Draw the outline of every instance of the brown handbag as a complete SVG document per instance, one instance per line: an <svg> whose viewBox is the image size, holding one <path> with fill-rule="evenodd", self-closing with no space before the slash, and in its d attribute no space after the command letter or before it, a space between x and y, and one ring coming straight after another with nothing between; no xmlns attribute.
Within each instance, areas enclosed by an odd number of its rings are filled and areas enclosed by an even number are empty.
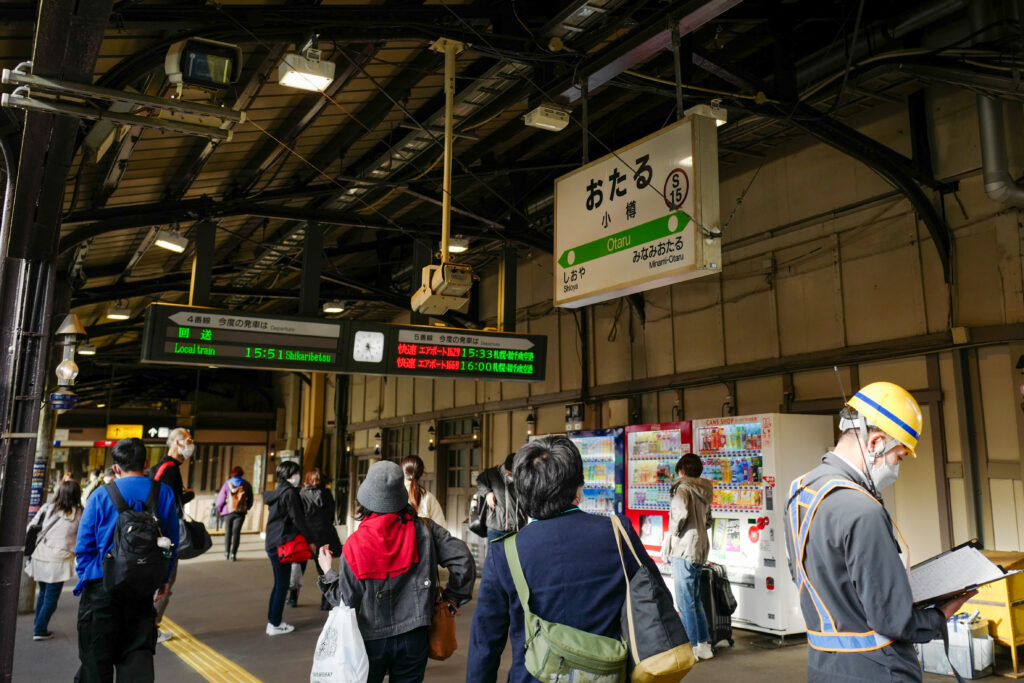
<svg viewBox="0 0 1024 683"><path fill-rule="evenodd" d="M444 660L451 656L457 649L456 628L455 616L461 614L454 602L443 598L439 588L435 602L433 618L429 630L429 658L437 660Z"/></svg>

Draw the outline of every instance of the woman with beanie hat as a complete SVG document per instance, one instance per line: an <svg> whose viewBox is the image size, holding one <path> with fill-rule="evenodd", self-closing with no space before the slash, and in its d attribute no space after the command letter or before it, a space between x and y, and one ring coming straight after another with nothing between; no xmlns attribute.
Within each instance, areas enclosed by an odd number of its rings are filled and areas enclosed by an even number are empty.
<svg viewBox="0 0 1024 683"><path fill-rule="evenodd" d="M342 549L339 570L333 570L333 556L328 547L321 547L318 561L324 574L318 582L327 600L334 606L344 604L356 610L360 632L364 640L369 661L368 683L381 683L387 675L390 683L417 683L423 681L428 655L428 629L432 619L438 585L438 564L449 569L449 582L442 592L444 598L461 605L471 600L476 570L466 543L449 535L446 529L417 516L410 504L402 469L393 461L380 461L371 465L357 493L359 527L348 537Z"/></svg>

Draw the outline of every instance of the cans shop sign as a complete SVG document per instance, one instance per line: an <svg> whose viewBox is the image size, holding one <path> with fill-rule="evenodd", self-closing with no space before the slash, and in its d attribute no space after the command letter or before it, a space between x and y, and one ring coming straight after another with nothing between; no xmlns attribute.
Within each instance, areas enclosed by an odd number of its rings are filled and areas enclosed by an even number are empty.
<svg viewBox="0 0 1024 683"><path fill-rule="evenodd" d="M557 306L578 307L714 273L720 269L721 251L719 227L718 166L716 120L711 117L695 114L555 180L555 248L554 301Z"/></svg>

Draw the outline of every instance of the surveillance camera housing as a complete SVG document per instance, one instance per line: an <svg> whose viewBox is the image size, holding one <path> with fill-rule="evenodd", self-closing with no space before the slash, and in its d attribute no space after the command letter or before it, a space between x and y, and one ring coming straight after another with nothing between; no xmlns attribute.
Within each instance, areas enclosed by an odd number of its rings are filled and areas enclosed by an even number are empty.
<svg viewBox="0 0 1024 683"><path fill-rule="evenodd" d="M226 89L239 80L242 64L242 54L240 48L236 45L208 39L192 37L175 43L169 48L165 58L165 72L170 83L179 86L183 84L206 89L217 90Z"/></svg>

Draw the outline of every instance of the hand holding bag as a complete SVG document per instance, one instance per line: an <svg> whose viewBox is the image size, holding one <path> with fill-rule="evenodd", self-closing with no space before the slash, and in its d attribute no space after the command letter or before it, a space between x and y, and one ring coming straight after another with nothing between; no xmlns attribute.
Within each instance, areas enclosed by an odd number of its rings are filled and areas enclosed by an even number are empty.
<svg viewBox="0 0 1024 683"><path fill-rule="evenodd" d="M200 556L212 547L212 539L204 524L189 518L181 517L179 521L179 532L178 559L187 560Z"/></svg>
<svg viewBox="0 0 1024 683"><path fill-rule="evenodd" d="M317 642L309 683L366 683L368 675L369 664L364 642L358 627L356 611L352 608L342 605L332 609Z"/></svg>
<svg viewBox="0 0 1024 683"><path fill-rule="evenodd" d="M428 658L443 661L452 655L457 649L456 627L455 616L461 614L454 602L444 599L441 589L438 589L432 621L428 631L429 645Z"/></svg>
<svg viewBox="0 0 1024 683"><path fill-rule="evenodd" d="M687 635L673 606L671 597L660 576L642 563L618 516L613 515L611 519L624 575L627 583L626 601L622 608L621 625L635 666L631 675L632 683L677 683L688 673L695 661ZM629 547L639 567L631 579L627 573L623 550L623 542Z"/></svg>

